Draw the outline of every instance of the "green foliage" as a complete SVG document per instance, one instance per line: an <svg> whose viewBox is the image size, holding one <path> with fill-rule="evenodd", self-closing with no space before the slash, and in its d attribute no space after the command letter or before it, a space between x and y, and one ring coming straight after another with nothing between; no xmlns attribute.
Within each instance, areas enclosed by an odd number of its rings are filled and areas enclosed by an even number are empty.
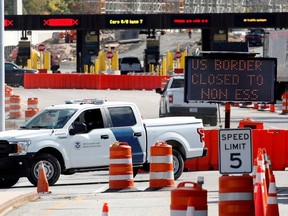
<svg viewBox="0 0 288 216"><path fill-rule="evenodd" d="M60 14L78 14L82 12L83 4L85 4L86 0L22 0L23 12L24 15L35 15L39 14L39 15ZM8 15L13 15L14 13L13 9L14 7L13 2L15 1L10 0L6 0L4 1L5 9L5 14Z"/></svg>

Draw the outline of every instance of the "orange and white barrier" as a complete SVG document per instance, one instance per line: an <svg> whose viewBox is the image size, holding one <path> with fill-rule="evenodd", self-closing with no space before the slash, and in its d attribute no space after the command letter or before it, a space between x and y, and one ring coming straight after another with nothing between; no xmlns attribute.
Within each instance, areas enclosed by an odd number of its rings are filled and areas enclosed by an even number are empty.
<svg viewBox="0 0 288 216"><path fill-rule="evenodd" d="M282 96L282 113L280 114L284 115L288 114L288 92L285 92Z"/></svg>
<svg viewBox="0 0 288 216"><path fill-rule="evenodd" d="M264 187L265 181L263 175L265 174L261 171L263 171L260 164L259 166L258 164L256 178L256 182L254 188L254 193L255 211L256 215L261 215L262 212L265 212L266 200L267 200L265 192L266 188Z"/></svg>
<svg viewBox="0 0 288 216"><path fill-rule="evenodd" d="M253 177L247 174L245 174L241 176L232 176L224 175L219 178L219 202L218 206L219 216L237 215L254 216L254 212L253 187Z"/></svg>
<svg viewBox="0 0 288 216"><path fill-rule="evenodd" d="M187 209L186 214L186 216L195 216L195 209L193 201L193 199L189 198L188 201Z"/></svg>
<svg viewBox="0 0 288 216"><path fill-rule="evenodd" d="M115 142L110 148L110 152L109 173L109 189L120 189L133 188L134 186L133 174L132 155L131 147L125 142Z"/></svg>
<svg viewBox="0 0 288 216"><path fill-rule="evenodd" d="M264 206L266 206L268 197L268 189L267 191L268 186L266 182L266 178L265 163L263 155L263 149L261 148L259 148L257 157L258 163L256 177L256 187L258 182L259 185L260 183L263 184L263 188L264 188L262 191L264 195L263 194ZM254 192L257 192L257 188L255 188ZM261 170L260 172L259 170L259 166Z"/></svg>
<svg viewBox="0 0 288 216"><path fill-rule="evenodd" d="M38 98L28 98L27 101L27 106L28 110L30 108L38 108L38 102L39 104Z"/></svg>
<svg viewBox="0 0 288 216"><path fill-rule="evenodd" d="M275 180L275 176L272 174L270 177L270 181L268 193L268 199L266 211L266 216L279 216L279 210L277 198L277 192Z"/></svg>
<svg viewBox="0 0 288 216"><path fill-rule="evenodd" d="M9 114L9 118L12 119L16 119L21 118L22 114L21 113L21 100L19 95L11 95L10 98Z"/></svg>
<svg viewBox="0 0 288 216"><path fill-rule="evenodd" d="M201 184L196 183L192 182L182 182L178 184L177 188L171 190L171 197L170 212L170 216L186 216L187 214L187 208L190 212L191 208L188 206L188 202L193 203L194 209L194 215L197 216L206 216L208 215L207 194L207 190L203 189L201 185Z"/></svg>
<svg viewBox="0 0 288 216"><path fill-rule="evenodd" d="M255 188L256 192L255 201L255 216L262 216L266 215L265 212L266 208L265 210L264 196L263 193L264 187L260 184L258 184Z"/></svg>
<svg viewBox="0 0 288 216"><path fill-rule="evenodd" d="M28 98L27 101L27 109L25 111L25 119L26 121L32 117L40 111L40 109L38 107L38 102L39 104L38 98Z"/></svg>
<svg viewBox="0 0 288 216"><path fill-rule="evenodd" d="M166 142L158 142L153 146L151 146L150 151L151 158L150 159L150 173L149 188L153 188L174 187L174 178L173 165L172 146L167 144Z"/></svg>
<svg viewBox="0 0 288 216"><path fill-rule="evenodd" d="M25 121L29 120L29 119L39 112L39 108L27 108L25 111Z"/></svg>
<svg viewBox="0 0 288 216"><path fill-rule="evenodd" d="M258 109L256 110L261 111L265 111L270 110L270 108L269 104L265 103L260 103L262 104L258 104Z"/></svg>
<svg viewBox="0 0 288 216"><path fill-rule="evenodd" d="M13 88L9 87L10 86L5 85L5 112L9 112L10 108L10 97L14 94L13 92Z"/></svg>

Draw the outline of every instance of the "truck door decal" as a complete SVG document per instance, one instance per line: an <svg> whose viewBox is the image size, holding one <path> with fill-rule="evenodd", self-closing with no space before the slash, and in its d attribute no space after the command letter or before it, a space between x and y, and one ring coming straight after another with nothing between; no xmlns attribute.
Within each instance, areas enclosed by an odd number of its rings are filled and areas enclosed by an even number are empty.
<svg viewBox="0 0 288 216"><path fill-rule="evenodd" d="M134 133L133 129L130 127L123 127L119 128L111 128L112 132L114 135L117 141L122 142L126 142L131 146L132 154L132 159L133 163L143 163L143 151L139 142L138 139L133 137L133 133Z"/></svg>

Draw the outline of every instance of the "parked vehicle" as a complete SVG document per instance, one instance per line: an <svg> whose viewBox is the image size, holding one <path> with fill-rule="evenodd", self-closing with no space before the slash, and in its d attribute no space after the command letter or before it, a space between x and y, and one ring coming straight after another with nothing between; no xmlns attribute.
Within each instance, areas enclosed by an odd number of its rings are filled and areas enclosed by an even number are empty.
<svg viewBox="0 0 288 216"><path fill-rule="evenodd" d="M174 179L180 178L184 168L184 161L189 159L206 156L207 150L204 145L204 134L202 121L193 117L173 117L162 119L143 119L137 107L134 103L122 102L106 102L94 100L92 104L87 104L82 101L73 100L61 105L50 106L40 112L25 123L17 130L0 132L0 188L11 187L17 183L20 177L27 177L30 182L36 186L38 179L38 170L40 162L43 161L48 181L50 185L54 185L59 178L60 174L69 175L79 172L95 171L109 168L109 155L110 145L116 141L123 142L127 142L132 148L132 158L135 176L139 167L145 170L149 170L150 154L150 147L159 141L164 141L173 146Z"/></svg>
<svg viewBox="0 0 288 216"><path fill-rule="evenodd" d="M142 68L140 60L136 57L124 57L119 59L119 70L121 71L121 75L125 75L126 74L135 72L136 73L143 72L143 68Z"/></svg>
<svg viewBox="0 0 288 216"><path fill-rule="evenodd" d="M10 86L16 87L20 86L24 86L24 74L27 73L39 73L39 71L35 69L21 68L17 65L11 62L5 62L5 83Z"/></svg>
<svg viewBox="0 0 288 216"><path fill-rule="evenodd" d="M176 116L193 116L197 118L201 118L203 120L203 124L210 124L210 126L217 126L217 103L199 102L188 103L184 102L184 76L175 76L170 78L166 85L164 89L158 88L155 89L157 94L158 93L161 95L159 109L159 117Z"/></svg>
<svg viewBox="0 0 288 216"><path fill-rule="evenodd" d="M265 30L263 29L250 29L250 30L245 36L245 42L247 42L249 46L254 46L252 45L258 46L262 46L264 41Z"/></svg>
<svg viewBox="0 0 288 216"><path fill-rule="evenodd" d="M288 86L288 65L287 61L288 57L288 30L271 30L266 32L265 37L263 48L263 57L272 57L277 58L277 80L275 92L275 97L277 100L281 100L284 93L287 92Z"/></svg>

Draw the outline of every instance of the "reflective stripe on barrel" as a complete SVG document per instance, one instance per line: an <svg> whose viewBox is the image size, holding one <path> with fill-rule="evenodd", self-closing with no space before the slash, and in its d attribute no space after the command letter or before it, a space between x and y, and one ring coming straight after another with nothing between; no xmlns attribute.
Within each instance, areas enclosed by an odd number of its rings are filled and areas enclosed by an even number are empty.
<svg viewBox="0 0 288 216"><path fill-rule="evenodd" d="M19 95L11 95L10 98L9 114L9 118L12 119L16 119L21 118L21 104L20 106L21 100Z"/></svg>
<svg viewBox="0 0 288 216"><path fill-rule="evenodd" d="M109 189L121 189L130 188L134 187L133 172L132 158L132 154L131 147L127 144L129 143L120 143L116 145L112 145L110 148L110 154L109 175Z"/></svg>
<svg viewBox="0 0 288 216"><path fill-rule="evenodd" d="M172 150L172 146L167 144L166 142L158 142L153 146L151 146L150 151L150 174L149 187L152 188L173 187L174 185L174 180L173 161Z"/></svg>
<svg viewBox="0 0 288 216"><path fill-rule="evenodd" d="M207 197L207 190L202 189L202 187L200 184L192 182L182 182L178 184L177 188L173 189L172 188L171 194L170 215L171 216L186 216L187 209L188 205L188 201L191 201L192 206L194 206L194 208L195 216L207 216L208 212Z"/></svg>
<svg viewBox="0 0 288 216"><path fill-rule="evenodd" d="M232 176L224 175L219 178L219 209L218 207L219 212L219 216L228 216L232 215L238 216L243 215L247 216L251 216L255 214L254 205L253 182L253 177L247 174L240 176Z"/></svg>

